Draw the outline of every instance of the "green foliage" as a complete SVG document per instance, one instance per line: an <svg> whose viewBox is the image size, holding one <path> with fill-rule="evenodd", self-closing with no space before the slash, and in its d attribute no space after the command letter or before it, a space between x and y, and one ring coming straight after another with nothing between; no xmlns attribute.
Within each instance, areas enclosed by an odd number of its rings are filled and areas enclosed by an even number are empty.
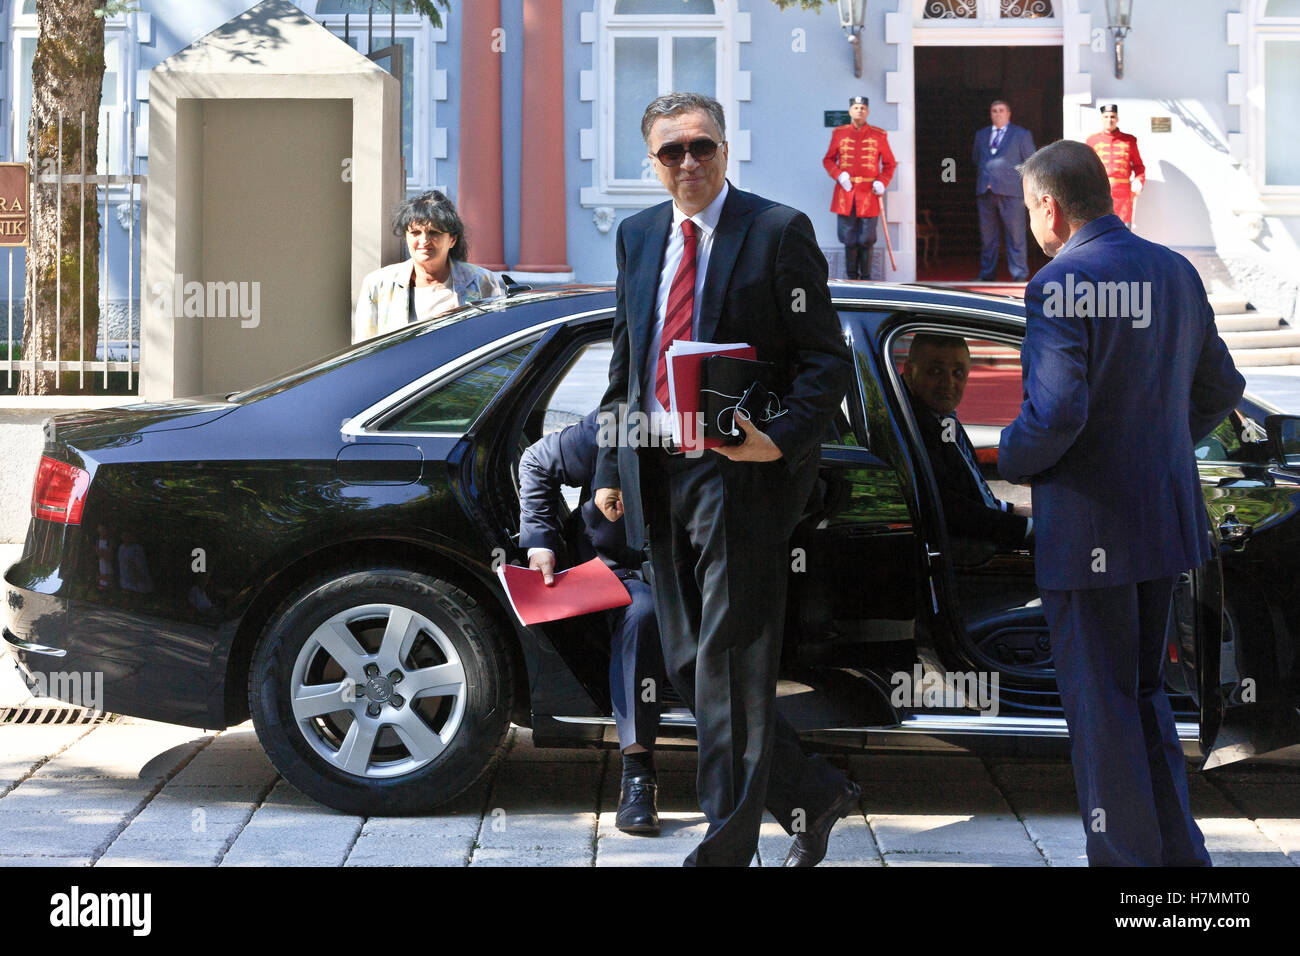
<svg viewBox="0 0 1300 956"><path fill-rule="evenodd" d="M826 0L772 0L782 11L791 7L797 6L805 10L813 10L820 14L822 6Z"/></svg>
<svg viewBox="0 0 1300 956"><path fill-rule="evenodd" d="M442 20L437 8L438 4L450 12L450 0L412 0L417 12L426 17L434 27L442 27Z"/></svg>
<svg viewBox="0 0 1300 956"><path fill-rule="evenodd" d="M103 7L95 10L95 16L102 19L106 19L123 14L142 12L140 7L136 6L128 0L108 0Z"/></svg>

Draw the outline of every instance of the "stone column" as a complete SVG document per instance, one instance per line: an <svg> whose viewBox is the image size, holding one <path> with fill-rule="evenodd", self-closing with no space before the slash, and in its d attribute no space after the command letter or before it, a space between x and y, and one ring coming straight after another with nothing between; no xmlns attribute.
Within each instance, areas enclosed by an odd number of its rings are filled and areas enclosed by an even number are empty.
<svg viewBox="0 0 1300 956"><path fill-rule="evenodd" d="M459 5L458 11L462 19L460 94L460 127L457 208L468 232L472 262L500 272L505 269L502 187L502 84L501 61L504 39L500 33L500 6L497 0L475 0Z"/></svg>
<svg viewBox="0 0 1300 956"><path fill-rule="evenodd" d="M523 91L520 237L519 272L571 272L567 259L565 160L565 142L567 131L564 122L563 23L562 0L523 0L523 68L525 79Z"/></svg>

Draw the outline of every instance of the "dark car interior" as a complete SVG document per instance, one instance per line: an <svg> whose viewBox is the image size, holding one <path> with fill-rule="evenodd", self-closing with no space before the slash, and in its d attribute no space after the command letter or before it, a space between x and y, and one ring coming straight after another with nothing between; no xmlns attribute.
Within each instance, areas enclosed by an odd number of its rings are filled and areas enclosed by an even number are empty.
<svg viewBox="0 0 1300 956"><path fill-rule="evenodd" d="M948 532L945 519L944 531L959 613L968 646L975 656L1002 671L1043 675L1051 672L1052 660L1048 631L1034 577L1034 560L1030 546L1000 547L991 540L956 536ZM970 351L970 370L956 415L975 450L980 472L996 497L1013 504L1017 513L1028 513L1029 488L1010 485L997 472L997 445L1001 430L1017 416L1021 401L1020 345L1016 339L947 326L943 332L962 335ZM915 416L902 388L903 367L914 333L906 331L891 338L889 348L898 405L913 430L918 463L923 463L933 484L932 494L941 515L943 506L931 464L920 441Z"/></svg>

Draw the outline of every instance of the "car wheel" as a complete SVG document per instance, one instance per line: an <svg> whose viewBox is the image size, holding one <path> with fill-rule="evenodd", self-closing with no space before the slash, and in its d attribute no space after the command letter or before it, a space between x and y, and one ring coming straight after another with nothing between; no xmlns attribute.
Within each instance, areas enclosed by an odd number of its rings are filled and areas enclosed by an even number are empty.
<svg viewBox="0 0 1300 956"><path fill-rule="evenodd" d="M277 770L294 786L317 801L344 812L368 815L405 815L429 812L468 789L503 751L511 710L511 658L499 626L467 593L443 581L392 567L341 572L303 587L281 605L265 629L253 656L249 681L250 709L259 740Z"/></svg>

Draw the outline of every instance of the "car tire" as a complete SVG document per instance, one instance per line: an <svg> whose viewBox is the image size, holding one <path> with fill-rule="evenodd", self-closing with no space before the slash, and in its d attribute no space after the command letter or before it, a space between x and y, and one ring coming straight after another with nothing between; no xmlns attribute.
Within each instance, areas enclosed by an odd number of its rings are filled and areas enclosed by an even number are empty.
<svg viewBox="0 0 1300 956"><path fill-rule="evenodd" d="M461 795L485 773L503 751L510 723L513 683L510 654L500 625L466 592L446 582L398 568L365 568L337 572L303 586L281 604L265 628L253 655L249 679L249 705L258 738L275 768L295 787L318 802L347 813L390 816L427 813Z"/></svg>

